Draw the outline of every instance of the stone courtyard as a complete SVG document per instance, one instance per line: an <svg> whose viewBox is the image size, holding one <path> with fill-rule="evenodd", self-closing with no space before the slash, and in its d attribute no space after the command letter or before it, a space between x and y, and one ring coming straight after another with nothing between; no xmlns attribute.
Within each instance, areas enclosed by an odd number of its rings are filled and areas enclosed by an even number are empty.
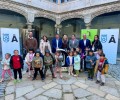
<svg viewBox="0 0 120 100"><path fill-rule="evenodd" d="M49 72L45 81L41 81L39 75L37 79L38 80L33 81L29 78L27 78L27 75L24 70L23 75L23 81L20 83L14 84L13 81L10 81L8 80L3 83L0 83L0 100L120 100L120 81L119 81L111 76L110 75L106 75L106 82L105 86L100 86L100 85L95 83L96 78L92 81L87 79L87 74L85 73L81 73L79 77L75 78L77 77L70 76L66 73L63 73L63 78L61 79L59 78L59 74L57 78L53 79L52 78L50 73ZM5 92L4 90L5 88Z"/></svg>

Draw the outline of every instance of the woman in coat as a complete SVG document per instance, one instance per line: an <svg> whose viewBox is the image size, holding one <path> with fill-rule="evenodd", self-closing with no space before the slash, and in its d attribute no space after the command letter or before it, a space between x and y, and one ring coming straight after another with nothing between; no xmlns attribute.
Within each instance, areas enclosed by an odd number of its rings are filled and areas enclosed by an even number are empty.
<svg viewBox="0 0 120 100"><path fill-rule="evenodd" d="M92 43L92 50L95 52L99 50L100 49L102 49L102 45L99 39L99 36L97 35L95 35L94 40Z"/></svg>
<svg viewBox="0 0 120 100"><path fill-rule="evenodd" d="M47 37L48 36L43 36L43 37L40 42L40 46L39 47L42 54L45 55L45 51L47 50L51 51L49 52L52 53L51 50L51 46L49 41Z"/></svg>

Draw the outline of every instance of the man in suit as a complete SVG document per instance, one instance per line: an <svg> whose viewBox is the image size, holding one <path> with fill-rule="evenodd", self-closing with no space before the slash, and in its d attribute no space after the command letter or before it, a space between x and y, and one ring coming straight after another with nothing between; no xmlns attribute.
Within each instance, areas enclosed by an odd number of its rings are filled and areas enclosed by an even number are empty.
<svg viewBox="0 0 120 100"><path fill-rule="evenodd" d="M79 44L79 48L83 49L82 50L82 52L85 56L83 60L81 61L83 61L81 64L81 69L83 65L83 63L84 61L84 71L87 71L85 58L86 58L87 51L90 50L91 50L92 46L91 47L91 43L89 39L88 40L85 33L83 36L83 38L84 39L80 40Z"/></svg>
<svg viewBox="0 0 120 100"><path fill-rule="evenodd" d="M62 47L62 40L59 35L60 34L56 34L55 38L52 39L52 52L55 53L57 49L61 49Z"/></svg>
<svg viewBox="0 0 120 100"><path fill-rule="evenodd" d="M76 38L75 34L73 34L70 41L69 42L69 46L70 50L74 50L74 48L78 48L79 46L79 42Z"/></svg>

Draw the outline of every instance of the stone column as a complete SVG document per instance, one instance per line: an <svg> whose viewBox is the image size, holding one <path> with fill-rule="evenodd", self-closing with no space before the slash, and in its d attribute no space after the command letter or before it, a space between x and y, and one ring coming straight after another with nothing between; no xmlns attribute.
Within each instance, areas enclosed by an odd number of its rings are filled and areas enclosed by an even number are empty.
<svg viewBox="0 0 120 100"><path fill-rule="evenodd" d="M29 22L25 24L27 24L27 28L29 32L30 31L32 30L32 23Z"/></svg>
<svg viewBox="0 0 120 100"><path fill-rule="evenodd" d="M57 34L61 34L60 33L62 27L63 26L59 24L55 24L55 30Z"/></svg>
<svg viewBox="0 0 120 100"><path fill-rule="evenodd" d="M60 29L62 28L61 21L60 17L58 15L56 18L55 31L57 34L60 34Z"/></svg>
<svg viewBox="0 0 120 100"><path fill-rule="evenodd" d="M29 31L32 30L32 25L34 21L34 13L29 11L31 11L32 10L28 9L28 13L27 22L27 27Z"/></svg>
<svg viewBox="0 0 120 100"><path fill-rule="evenodd" d="M91 14L86 14L88 15L84 15L84 20L86 28L86 29L90 29L91 25L91 23L92 19Z"/></svg>

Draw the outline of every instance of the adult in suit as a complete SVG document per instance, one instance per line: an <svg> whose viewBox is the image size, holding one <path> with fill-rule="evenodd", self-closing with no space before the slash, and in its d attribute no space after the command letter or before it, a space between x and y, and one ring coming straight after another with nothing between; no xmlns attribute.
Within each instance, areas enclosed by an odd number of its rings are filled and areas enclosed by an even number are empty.
<svg viewBox="0 0 120 100"><path fill-rule="evenodd" d="M52 39L52 52L55 53L57 49L61 49L62 47L62 40L59 35L60 34L56 34L55 36L56 37Z"/></svg>
<svg viewBox="0 0 120 100"><path fill-rule="evenodd" d="M91 50L92 46L91 47L91 43L89 39L88 40L85 33L83 36L83 39L79 41L79 48L81 48L82 52L84 55L84 59L82 60L81 67L82 69L83 63L84 61L84 71L87 71L85 58L86 58L88 51L89 50Z"/></svg>
<svg viewBox="0 0 120 100"><path fill-rule="evenodd" d="M75 34L73 34L70 41L69 42L69 49L73 51L75 49L73 48L78 48L79 46L79 42L76 38Z"/></svg>

